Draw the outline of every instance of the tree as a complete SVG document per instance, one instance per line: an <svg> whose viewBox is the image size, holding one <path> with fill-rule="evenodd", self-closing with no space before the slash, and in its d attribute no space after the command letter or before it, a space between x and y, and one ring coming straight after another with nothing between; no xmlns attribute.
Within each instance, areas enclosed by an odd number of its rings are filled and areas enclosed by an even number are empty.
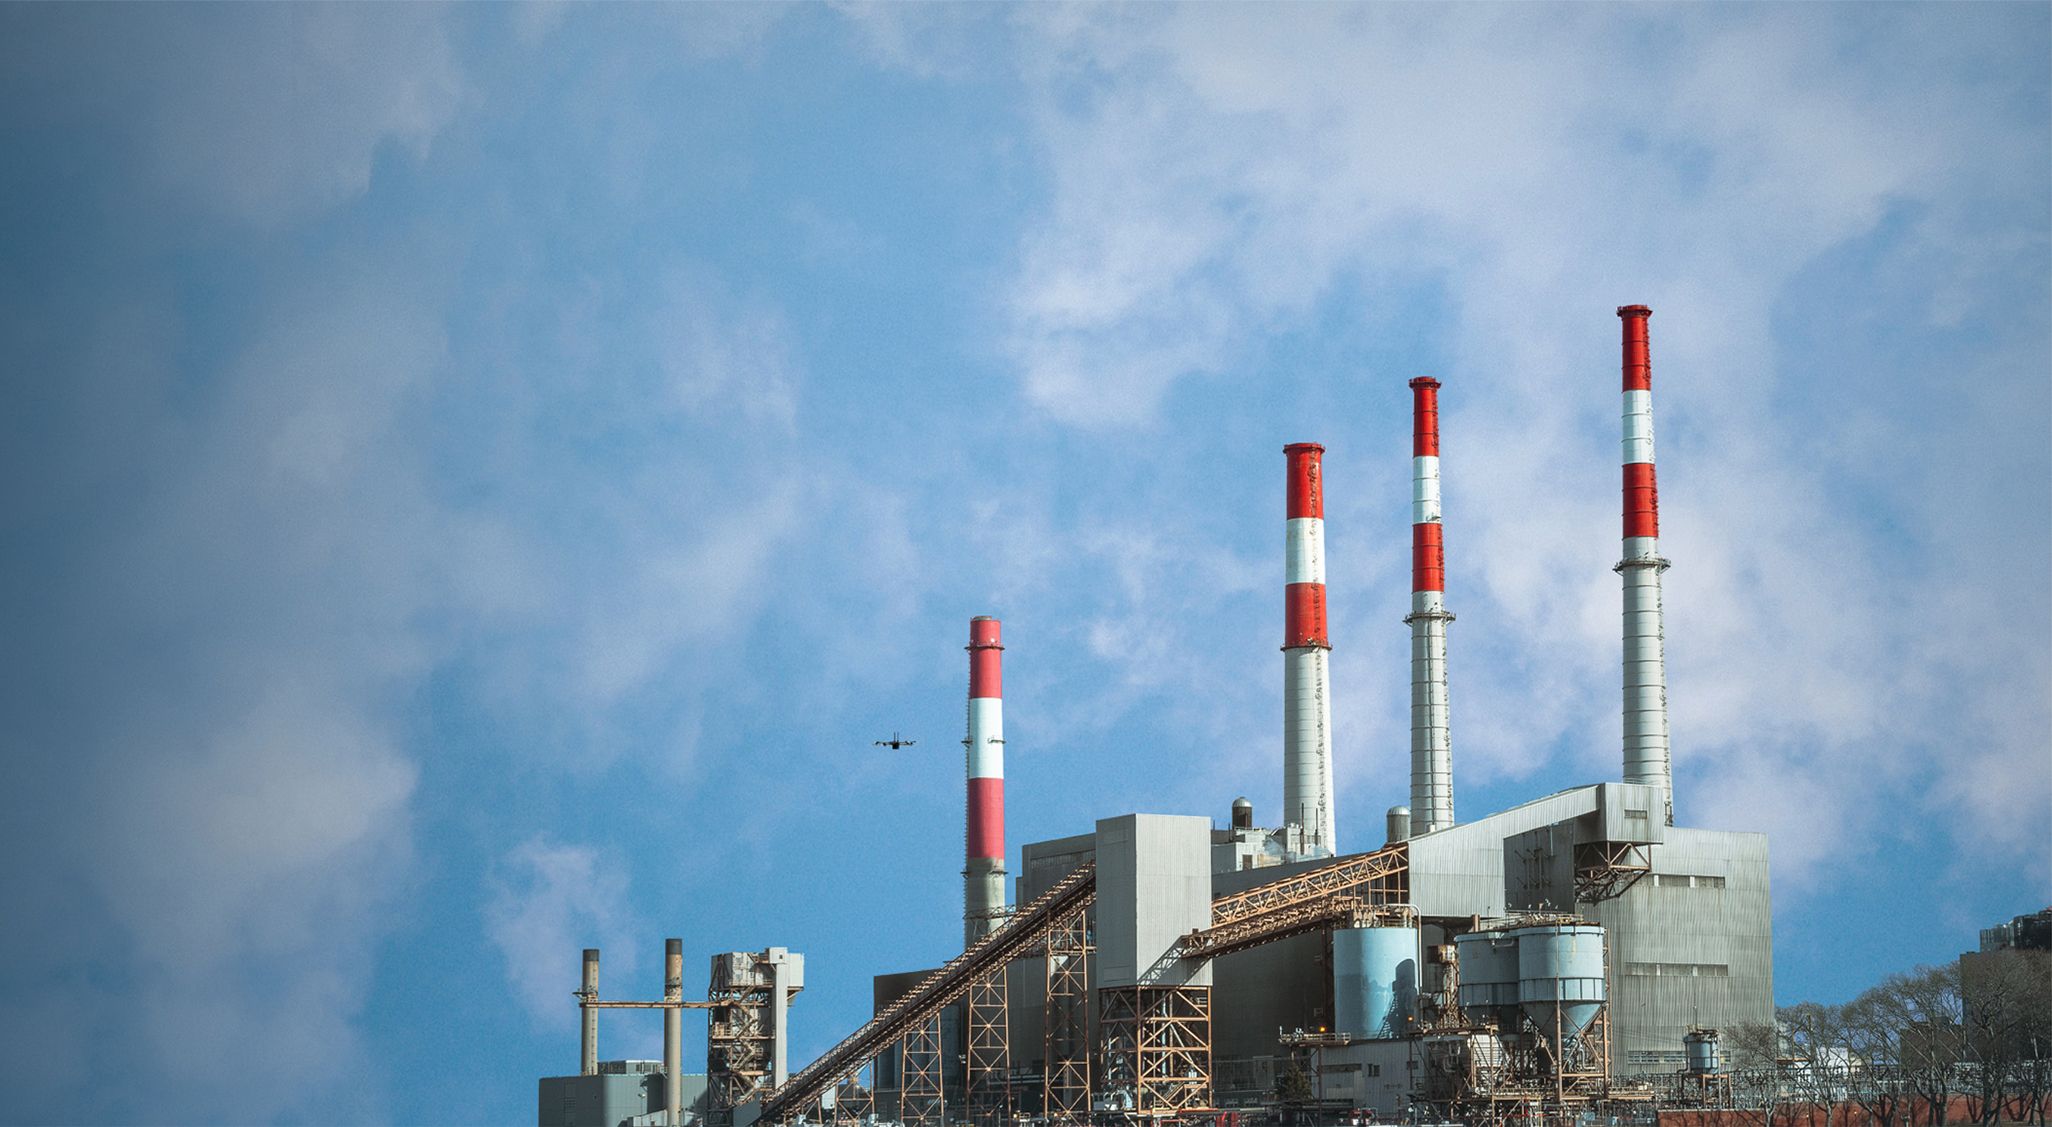
<svg viewBox="0 0 2052 1127"><path fill-rule="evenodd" d="M1278 1073L1276 1085L1277 1099L1286 1107L1301 1107L1311 1104L1317 1098L1314 1090L1299 1061L1292 1059L1286 1069Z"/></svg>

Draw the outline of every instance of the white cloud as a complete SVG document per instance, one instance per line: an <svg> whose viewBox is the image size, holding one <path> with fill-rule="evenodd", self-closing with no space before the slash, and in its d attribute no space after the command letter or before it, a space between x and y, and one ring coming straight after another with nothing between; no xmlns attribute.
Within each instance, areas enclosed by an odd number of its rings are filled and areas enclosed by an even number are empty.
<svg viewBox="0 0 2052 1127"><path fill-rule="evenodd" d="M2033 190L2015 153L2043 151L2027 116L1988 112L1977 86L1948 69L2001 46L1999 19L1961 28L1914 12L1871 26L1811 10L1630 13L1591 8L1309 8L1282 18L1252 5L1035 9L1025 47L1054 191L1021 245L1008 346L1029 397L1055 419L1093 429L1149 418L1178 380L1227 380L1270 332L1300 326L1348 278L1446 279L1455 306L1446 420L1455 578L1484 585L1457 595L1456 762L1483 775L1531 769L1531 748L1575 743L1580 771L1615 762L1615 439L1616 303L1652 303L1668 516L1670 669L1683 814L1765 825L1760 806L1741 817L1737 797L1779 774L1801 776L1806 826L1777 857L1785 875L1806 874L1823 853L1796 838L1865 839L1884 801L1931 774L1953 712L2041 716L2044 693L1979 656L1953 653L1932 667L1908 655L1931 618L1902 610L1907 591L1991 574L1936 531L1904 528L1885 539L1840 502L1849 475L1865 471L1830 454L1833 420L1791 415L1779 340L1776 321L1819 254L1869 234L1907 200L1925 209L1906 250L1974 238L1975 210ZM1934 318L1988 287L1986 266L1940 260ZM1966 835L2013 849L2035 803L1985 813ZM1961 505L1961 523L1986 527L2042 479ZM1988 726L2011 741L1971 762L2013 771L2033 724ZM1902 550L1943 561L1907 577L1872 561ZM2013 624L1990 624L2012 650L2042 654ZM1900 415L1889 423L1912 434L1940 424ZM1914 505L1939 493L1919 482L1897 496Z"/></svg>
<svg viewBox="0 0 2052 1127"><path fill-rule="evenodd" d="M484 910L486 933L504 958L507 981L535 1023L555 1030L575 1027L578 1014L568 995L579 987L578 951L589 946L602 951L601 990L616 997L624 992L605 989L605 983L630 976L635 967L634 946L642 927L632 910L624 860L594 847L553 843L538 837L522 842L503 857L493 873Z"/></svg>

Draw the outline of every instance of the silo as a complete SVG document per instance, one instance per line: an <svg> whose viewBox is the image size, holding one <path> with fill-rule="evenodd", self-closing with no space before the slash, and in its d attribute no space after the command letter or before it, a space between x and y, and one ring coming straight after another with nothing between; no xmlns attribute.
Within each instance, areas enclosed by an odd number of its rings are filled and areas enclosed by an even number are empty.
<svg viewBox="0 0 2052 1127"><path fill-rule="evenodd" d="M1419 932L1416 927L1336 928L1332 934L1335 1008L1334 1033L1358 1037L1383 1038L1404 1036L1413 1031L1418 979Z"/></svg>
<svg viewBox="0 0 2052 1127"><path fill-rule="evenodd" d="M1572 1042L1598 1013L1605 1000L1604 929L1593 925L1549 925L1517 929L1510 933L1517 941L1518 991L1524 1013L1550 1040L1555 1034L1557 1020L1560 1043Z"/></svg>
<svg viewBox="0 0 2052 1127"><path fill-rule="evenodd" d="M1717 1029L1693 1028L1684 1036L1687 1072L1692 1075L1705 1076L1716 1075L1719 1071L1719 1035Z"/></svg>
<svg viewBox="0 0 2052 1127"><path fill-rule="evenodd" d="M1500 932L1476 932L1456 936L1455 941L1459 981L1458 1002L1471 1021L1481 1023L1493 1022L1504 1029L1515 1028L1518 1020L1519 994L1518 943L1512 934Z"/></svg>

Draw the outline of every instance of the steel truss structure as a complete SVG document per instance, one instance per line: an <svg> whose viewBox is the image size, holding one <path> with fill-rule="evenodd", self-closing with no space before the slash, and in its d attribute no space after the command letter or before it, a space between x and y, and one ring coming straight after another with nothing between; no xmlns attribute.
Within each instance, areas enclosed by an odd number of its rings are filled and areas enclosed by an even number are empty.
<svg viewBox="0 0 2052 1127"><path fill-rule="evenodd" d="M875 1086L874 1065L841 1081L831 1092L831 1104L822 1120L831 1127L859 1127L878 1112ZM862 1076L864 1070L870 1073L869 1082L865 1083Z"/></svg>
<svg viewBox="0 0 2052 1127"><path fill-rule="evenodd" d="M1009 1119L1011 1111L1008 1050L1009 1030L1008 985L1004 966L970 985L965 1006L967 1042L965 1088L968 1118L972 1123L996 1127Z"/></svg>
<svg viewBox="0 0 2052 1127"><path fill-rule="evenodd" d="M1626 842L1595 841L1575 844L1573 857L1576 900L1587 903L1601 902L1621 895L1651 871L1650 845Z"/></svg>
<svg viewBox="0 0 2052 1127"><path fill-rule="evenodd" d="M1043 1119L1054 1126L1090 1123L1091 1076L1088 1025L1090 996L1089 963L1092 946L1087 912L1077 912L1057 925L1047 936L1045 956Z"/></svg>
<svg viewBox="0 0 2052 1127"><path fill-rule="evenodd" d="M942 1052L939 1014L936 1014L912 1028L901 1041L901 1084L899 1121L909 1127L943 1127L945 1116L942 1081Z"/></svg>
<svg viewBox="0 0 2052 1127"><path fill-rule="evenodd" d="M1104 1073L1103 1090L1130 1092L1131 1114L1142 1119L1165 1119L1210 1108L1212 1091L1211 991L1209 986L1100 988L1099 1036Z"/></svg>
<svg viewBox="0 0 2052 1127"><path fill-rule="evenodd" d="M1213 899L1211 931L1258 916L1351 895L1374 907L1408 902L1408 846L1400 842L1378 851L1339 858L1334 863L1302 874Z"/></svg>
<svg viewBox="0 0 2052 1127"><path fill-rule="evenodd" d="M773 1014L774 980L764 976L736 980L725 973L726 963L716 960L714 977L708 990L707 1091L707 1119L715 1127L731 1122L734 1109L766 1088L770 1079L774 1046Z"/></svg>
<svg viewBox="0 0 2052 1127"><path fill-rule="evenodd" d="M1087 862L1060 880L1055 886L1015 914L1005 926L982 938L785 1083L765 1096L759 1113L762 1121L779 1122L814 1113L821 1097L901 1039L907 1039L928 1023L937 1020L942 1009L965 996L972 984L1002 970L1010 961L1042 946L1055 926L1090 907L1095 897L1095 868Z"/></svg>

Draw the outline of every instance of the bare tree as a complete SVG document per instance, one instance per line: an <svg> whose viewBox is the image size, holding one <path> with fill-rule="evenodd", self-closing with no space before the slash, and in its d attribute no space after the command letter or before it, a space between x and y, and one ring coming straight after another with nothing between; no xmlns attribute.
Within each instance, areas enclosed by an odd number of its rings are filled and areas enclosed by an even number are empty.
<svg viewBox="0 0 2052 1127"><path fill-rule="evenodd" d="M1961 960L1964 1044L1971 1063L1979 1121L1992 1124L2006 1118L2015 1122L2044 1124L2048 1116L2048 1087L2052 1087L2052 953L2014 949L1969 954Z"/></svg>

